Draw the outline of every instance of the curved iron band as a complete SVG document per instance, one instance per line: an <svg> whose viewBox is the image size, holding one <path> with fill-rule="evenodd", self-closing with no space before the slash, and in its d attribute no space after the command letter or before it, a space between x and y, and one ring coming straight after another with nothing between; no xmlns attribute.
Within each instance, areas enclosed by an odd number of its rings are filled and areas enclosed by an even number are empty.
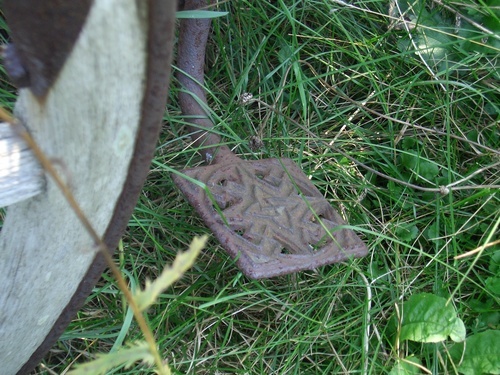
<svg viewBox="0 0 500 375"><path fill-rule="evenodd" d="M150 164L161 127L161 122L165 108L167 96L173 45L176 5L176 1L149 0L148 60L147 65L146 92L142 100L142 115L140 127L126 181L114 211L112 219L104 235L104 241L110 249L114 249L127 225L136 203L149 169ZM18 375L27 374L37 365L63 332L77 311L81 308L106 266L102 255L98 254L72 298L61 314L41 345L34 351L30 358L18 372Z"/></svg>
<svg viewBox="0 0 500 375"><path fill-rule="evenodd" d="M205 91L202 86L204 81L205 53L211 23L211 19L183 19L180 25L177 66L180 71L177 76L182 89L179 93L179 102L183 112L187 116L188 128L195 146L200 147L199 151L206 162L213 163L226 158L235 157L227 146L219 146L221 140L218 135L210 131L214 126L208 115L208 106ZM207 5L207 0L186 0L183 10L195 10Z"/></svg>

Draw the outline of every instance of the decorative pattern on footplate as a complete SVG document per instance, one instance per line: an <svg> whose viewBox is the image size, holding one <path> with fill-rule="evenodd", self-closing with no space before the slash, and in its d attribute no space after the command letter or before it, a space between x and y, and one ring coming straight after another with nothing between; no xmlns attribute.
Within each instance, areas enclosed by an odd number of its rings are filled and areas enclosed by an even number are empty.
<svg viewBox="0 0 500 375"><path fill-rule="evenodd" d="M238 267L248 276L256 279L276 276L314 268L331 263L340 262L352 257L362 257L369 251L359 237L350 229L345 228L345 222L291 159L269 159L253 161L245 161L235 158L212 165L185 170L181 173L203 184L198 184L180 175L173 176L175 182L232 258L237 260Z"/></svg>

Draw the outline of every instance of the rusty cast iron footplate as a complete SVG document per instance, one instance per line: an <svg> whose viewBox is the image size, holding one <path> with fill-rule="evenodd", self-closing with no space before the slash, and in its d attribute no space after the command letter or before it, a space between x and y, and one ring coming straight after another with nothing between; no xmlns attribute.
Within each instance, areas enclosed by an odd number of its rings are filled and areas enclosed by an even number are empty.
<svg viewBox="0 0 500 375"><path fill-rule="evenodd" d="M269 159L253 161L246 161L236 158L230 160L207 166L183 170L183 174L206 185L212 199L203 187L180 175L173 175L173 179L231 257L237 260L237 265L245 275L255 279L265 278L287 274L303 270L310 270L324 265L343 261L351 257L361 257L366 255L368 251L366 246L352 230L344 228L345 222L291 159Z"/></svg>

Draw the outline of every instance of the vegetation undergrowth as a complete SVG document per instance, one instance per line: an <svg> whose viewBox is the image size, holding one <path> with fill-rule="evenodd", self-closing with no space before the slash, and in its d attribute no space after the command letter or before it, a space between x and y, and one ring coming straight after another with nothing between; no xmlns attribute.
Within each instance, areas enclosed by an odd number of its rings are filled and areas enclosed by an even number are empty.
<svg viewBox="0 0 500 375"><path fill-rule="evenodd" d="M293 159L369 246L370 254L365 258L268 280L255 281L244 277L213 238L184 277L162 294L146 313L161 352L175 374L305 374L460 373L469 374L500 373L500 364L487 351L480 365L469 359L461 341L467 337L467 347L478 347L477 340L499 347L500 317L500 88L500 13L498 1L374 1L343 2L339 0L264 1L236 0L219 4L216 9L230 14L214 20L207 54L206 87L219 134L238 155L247 160L281 156ZM210 233L171 181L170 172L203 163L187 137L177 100L178 83L173 79L164 128L149 177L116 259L132 289L158 277L165 265L170 264L179 250L187 249L193 236ZM112 276L105 273L84 307L35 373L62 373L75 363L82 363L142 337ZM147 374L150 367L139 364L128 369L118 368L110 373ZM11 103L13 90L7 86L0 98ZM249 92L255 100L243 106L241 97ZM448 316L447 325L439 319Z"/></svg>

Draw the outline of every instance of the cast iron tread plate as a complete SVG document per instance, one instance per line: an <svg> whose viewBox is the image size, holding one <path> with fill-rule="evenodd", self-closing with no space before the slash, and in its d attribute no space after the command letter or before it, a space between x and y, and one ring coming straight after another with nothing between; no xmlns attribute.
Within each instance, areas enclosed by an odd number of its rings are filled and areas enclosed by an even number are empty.
<svg viewBox="0 0 500 375"><path fill-rule="evenodd" d="M344 261L352 257L361 257L367 255L368 249L359 237L350 229L346 228L347 224L294 162L290 159L268 159L252 161L245 161L234 157L216 164L185 170L181 173L203 184L197 184L181 175L173 175L174 181L214 234L222 246L237 263L243 274L255 279L267 278L315 268L325 265Z"/></svg>

